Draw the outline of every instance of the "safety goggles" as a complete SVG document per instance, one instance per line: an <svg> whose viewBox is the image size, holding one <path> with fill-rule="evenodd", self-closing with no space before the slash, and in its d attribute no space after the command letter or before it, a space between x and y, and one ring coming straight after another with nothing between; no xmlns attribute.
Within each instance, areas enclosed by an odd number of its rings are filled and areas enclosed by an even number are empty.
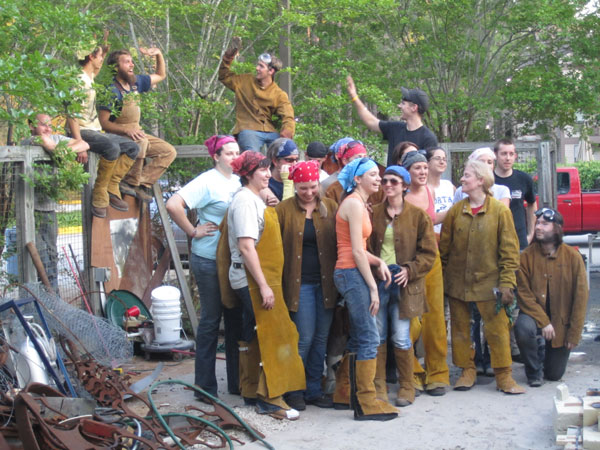
<svg viewBox="0 0 600 450"><path fill-rule="evenodd" d="M559 218L556 211L550 208L544 207L545 208L538 209L535 213L536 218L543 217L546 221L553 222L560 222Z"/></svg>
<svg viewBox="0 0 600 450"><path fill-rule="evenodd" d="M271 54L267 53L262 53L264 54L259 55L259 61L263 62L269 66L270 66L272 62L272 58Z"/></svg>

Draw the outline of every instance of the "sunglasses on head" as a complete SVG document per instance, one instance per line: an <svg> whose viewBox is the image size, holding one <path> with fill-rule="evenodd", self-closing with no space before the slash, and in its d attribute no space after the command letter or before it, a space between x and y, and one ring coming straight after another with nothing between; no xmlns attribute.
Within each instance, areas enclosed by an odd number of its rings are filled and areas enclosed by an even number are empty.
<svg viewBox="0 0 600 450"><path fill-rule="evenodd" d="M381 183L383 185L387 185L388 183L394 186L398 185L400 182L400 180L396 178L389 178L383 177Z"/></svg>

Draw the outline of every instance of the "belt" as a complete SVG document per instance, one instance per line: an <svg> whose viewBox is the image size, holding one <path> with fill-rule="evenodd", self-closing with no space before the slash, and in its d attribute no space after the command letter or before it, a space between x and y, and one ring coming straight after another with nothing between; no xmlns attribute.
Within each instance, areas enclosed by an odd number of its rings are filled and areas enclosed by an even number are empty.
<svg viewBox="0 0 600 450"><path fill-rule="evenodd" d="M242 269L243 267L243 263L237 263L233 262L232 264L235 269Z"/></svg>

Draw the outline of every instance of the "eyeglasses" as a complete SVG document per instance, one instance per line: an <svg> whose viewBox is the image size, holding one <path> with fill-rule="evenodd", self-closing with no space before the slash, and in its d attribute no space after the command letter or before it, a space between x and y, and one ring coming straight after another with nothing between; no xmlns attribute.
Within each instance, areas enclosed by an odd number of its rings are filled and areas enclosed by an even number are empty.
<svg viewBox="0 0 600 450"><path fill-rule="evenodd" d="M548 208L544 207L536 211L535 214L536 218L542 217L546 220L551 222L555 222L557 218L556 213L556 211L550 208Z"/></svg>
<svg viewBox="0 0 600 450"><path fill-rule="evenodd" d="M441 162L447 162L447 158L446 157L436 156L434 157L432 157L431 160L433 160Z"/></svg>
<svg viewBox="0 0 600 450"><path fill-rule="evenodd" d="M268 65L270 65L272 62L272 56L268 53L264 53L260 55L258 59Z"/></svg>
<svg viewBox="0 0 600 450"><path fill-rule="evenodd" d="M395 178L386 178L384 177L381 182L382 185L392 184L390 185L395 186L399 184L400 182L401 181Z"/></svg>

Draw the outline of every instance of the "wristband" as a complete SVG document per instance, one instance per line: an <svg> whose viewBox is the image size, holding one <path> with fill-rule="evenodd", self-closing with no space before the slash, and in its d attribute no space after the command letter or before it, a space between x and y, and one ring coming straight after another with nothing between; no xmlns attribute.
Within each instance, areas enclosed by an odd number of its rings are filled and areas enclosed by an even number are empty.
<svg viewBox="0 0 600 450"><path fill-rule="evenodd" d="M359 98L358 95L354 95L356 96L352 97L351 102L354 102Z"/></svg>

